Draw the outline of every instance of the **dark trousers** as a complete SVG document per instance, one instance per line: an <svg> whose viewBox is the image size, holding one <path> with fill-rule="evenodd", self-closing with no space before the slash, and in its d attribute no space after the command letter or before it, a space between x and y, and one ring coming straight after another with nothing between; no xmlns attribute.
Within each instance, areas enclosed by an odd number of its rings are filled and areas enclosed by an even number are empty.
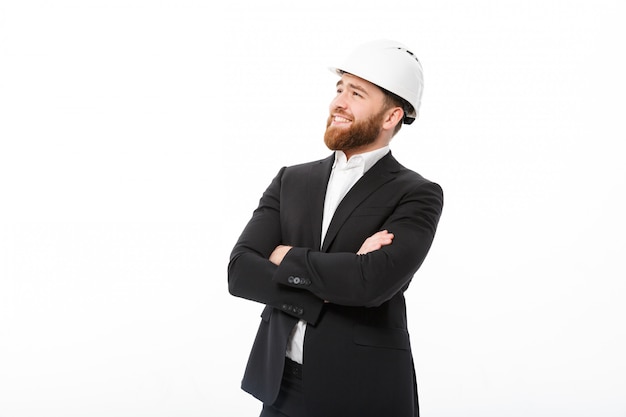
<svg viewBox="0 0 626 417"><path fill-rule="evenodd" d="M275 403L271 405L264 405L260 417L305 417L302 383L302 365L296 363L286 358L285 368L279 394Z"/></svg>

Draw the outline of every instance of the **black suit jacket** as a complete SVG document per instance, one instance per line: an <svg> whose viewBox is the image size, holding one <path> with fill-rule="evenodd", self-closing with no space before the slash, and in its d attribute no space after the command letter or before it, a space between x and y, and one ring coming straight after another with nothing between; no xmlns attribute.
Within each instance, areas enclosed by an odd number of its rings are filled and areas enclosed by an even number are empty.
<svg viewBox="0 0 626 417"><path fill-rule="evenodd" d="M261 198L260 203L232 251L228 270L229 291L234 295L266 304L241 387L268 405L278 398L288 337L299 318L307 321L304 351L303 385L306 406L310 417L418 416L417 392L407 324L404 293L431 246L443 205L443 194L440 187L401 165L389 153L375 164L352 188L338 206L322 245L320 240L324 198L334 156L314 162L281 169ZM394 234L393 244L365 255L355 255L366 238L383 229ZM280 265L276 266L267 259L278 244L293 246Z"/></svg>

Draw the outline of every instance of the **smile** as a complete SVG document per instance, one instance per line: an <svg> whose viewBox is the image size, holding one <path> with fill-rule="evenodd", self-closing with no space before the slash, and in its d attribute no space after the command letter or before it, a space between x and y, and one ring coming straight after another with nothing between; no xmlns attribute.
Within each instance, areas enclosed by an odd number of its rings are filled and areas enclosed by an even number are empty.
<svg viewBox="0 0 626 417"><path fill-rule="evenodd" d="M333 123L349 123L352 121L344 117L340 116L334 116L333 119Z"/></svg>

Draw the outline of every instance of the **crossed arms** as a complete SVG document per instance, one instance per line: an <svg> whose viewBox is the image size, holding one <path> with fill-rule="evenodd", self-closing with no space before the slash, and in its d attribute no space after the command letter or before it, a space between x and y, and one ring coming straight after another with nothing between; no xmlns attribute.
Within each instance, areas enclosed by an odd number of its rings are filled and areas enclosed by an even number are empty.
<svg viewBox="0 0 626 417"><path fill-rule="evenodd" d="M281 208L280 200L282 176L286 174L283 168L264 193L257 208L232 251L228 270L229 290L233 295L273 306L310 323L316 323L325 301L346 306L377 307L399 292L404 290L423 261L433 240L443 203L443 193L438 185L427 181L397 180L393 195L401 185L403 190L393 203L393 211L382 220L382 230L365 239L357 252L322 252L305 247L284 246L280 212ZM295 307L285 310L284 306Z"/></svg>
<svg viewBox="0 0 626 417"><path fill-rule="evenodd" d="M384 230L374 234L366 239L357 252L357 255L363 255L381 248L392 243L394 235L386 230ZM292 247L287 245L278 245L274 250L270 256L269 259L272 263L278 266L282 261L282 260Z"/></svg>

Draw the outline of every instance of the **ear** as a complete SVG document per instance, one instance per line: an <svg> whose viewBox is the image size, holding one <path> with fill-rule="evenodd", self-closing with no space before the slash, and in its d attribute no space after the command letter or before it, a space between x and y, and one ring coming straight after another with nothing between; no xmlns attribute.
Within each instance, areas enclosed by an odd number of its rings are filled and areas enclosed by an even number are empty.
<svg viewBox="0 0 626 417"><path fill-rule="evenodd" d="M385 117L383 121L383 129L388 130L393 130L398 123L402 123L402 120L404 116L404 110L400 107L392 107L385 113Z"/></svg>

